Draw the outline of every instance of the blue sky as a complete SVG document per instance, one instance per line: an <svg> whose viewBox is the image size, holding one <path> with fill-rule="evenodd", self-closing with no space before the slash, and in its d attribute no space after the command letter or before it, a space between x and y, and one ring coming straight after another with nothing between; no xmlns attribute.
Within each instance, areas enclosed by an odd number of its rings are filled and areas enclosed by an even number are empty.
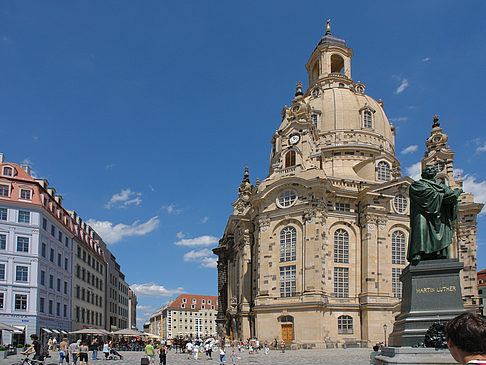
<svg viewBox="0 0 486 365"><path fill-rule="evenodd" d="M369 96L383 99L387 115L397 127L396 150L404 173L414 174L414 166L422 158L434 113L439 114L442 127L449 136L449 144L456 153L455 165L466 179L466 189L476 194L478 201L486 201L486 146L484 89L486 82L486 50L485 3L477 1L337 2L310 1L299 3L288 1L111 1L51 1L35 2L1 1L0 6L0 117L3 136L1 150L11 162L29 161L37 177L47 178L64 198L64 205L91 223L108 242L140 300L140 319L181 291L217 295L215 262L209 252L222 234L244 170L249 165L252 181L267 177L271 136L280 123L282 106L290 103L298 80L307 85L305 63L324 32L325 19L332 18L332 32L353 48L352 79L365 83ZM483 214L479 220L478 269L486 268L486 221Z"/></svg>

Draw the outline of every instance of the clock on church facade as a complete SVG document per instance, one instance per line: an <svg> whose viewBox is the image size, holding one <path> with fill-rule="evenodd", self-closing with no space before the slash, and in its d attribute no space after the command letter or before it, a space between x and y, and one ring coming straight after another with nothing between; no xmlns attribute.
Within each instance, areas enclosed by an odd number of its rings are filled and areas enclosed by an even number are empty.
<svg viewBox="0 0 486 365"><path fill-rule="evenodd" d="M273 136L269 174L263 181L251 184L247 168L223 236L214 252L218 257L218 284L219 306L217 320L219 335L237 339L256 337L261 341L283 341L303 347L369 346L384 340L383 325L393 329L393 320L400 310L401 290L400 273L405 266L409 232L409 206L408 189L413 180L402 176L399 162L395 155L395 129L386 117L381 100L376 101L365 93L365 84L353 81L351 74L352 51L343 40L333 36L329 28L306 64L309 88L304 92L299 82L291 106L283 109L280 127ZM462 290L465 308L473 310L479 305L476 281L476 217L483 205L475 203L472 194L461 195L458 224L452 255L464 262L465 268L462 272ZM421 165L434 164L440 169L439 177L451 186L462 187L462 180L453 177L453 153L447 145L447 138L435 117L431 136L426 142L427 151Z"/></svg>

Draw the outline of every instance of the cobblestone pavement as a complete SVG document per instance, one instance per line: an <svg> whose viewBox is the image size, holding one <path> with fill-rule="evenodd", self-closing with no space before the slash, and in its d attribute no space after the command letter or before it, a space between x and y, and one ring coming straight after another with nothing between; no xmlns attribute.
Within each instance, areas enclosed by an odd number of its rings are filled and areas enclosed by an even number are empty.
<svg viewBox="0 0 486 365"><path fill-rule="evenodd" d="M279 351L270 351L267 356L262 352L255 354L248 354L248 351L237 353L236 365L264 365L277 364L300 365L322 364L355 365L365 365L369 364L369 359L370 349L336 349L318 350L302 350L286 351L284 354ZM213 360L205 360L205 356L197 361L192 359L188 361L187 354L183 354L175 353L173 350L168 353L167 362L168 365L190 364L194 365L198 364L203 365L219 365L219 356L213 356ZM140 352L120 352L124 356L124 360L90 360L89 365L138 365L143 354ZM0 364L10 365L17 364L23 357L19 355L9 356L7 360L0 360ZM58 364L58 354L54 352L53 356L45 361L45 365ZM226 365L232 365L231 350L227 351L226 360ZM158 358L154 364L159 365Z"/></svg>

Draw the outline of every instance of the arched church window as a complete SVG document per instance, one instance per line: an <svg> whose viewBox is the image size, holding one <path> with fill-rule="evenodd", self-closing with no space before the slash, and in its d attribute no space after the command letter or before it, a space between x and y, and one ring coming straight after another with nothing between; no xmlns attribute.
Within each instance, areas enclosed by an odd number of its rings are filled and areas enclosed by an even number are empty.
<svg viewBox="0 0 486 365"><path fill-rule="evenodd" d="M296 261L296 240L297 232L294 227L288 226L283 229L280 233L280 262L292 261Z"/></svg>
<svg viewBox="0 0 486 365"><path fill-rule="evenodd" d="M285 154L285 168L295 166L296 162L296 152L293 150L289 151Z"/></svg>
<svg viewBox="0 0 486 365"><path fill-rule="evenodd" d="M363 113L363 127L366 128L373 128L373 115L371 111L369 110L365 110Z"/></svg>
<svg viewBox="0 0 486 365"><path fill-rule="evenodd" d="M402 231L395 231L392 235L392 264L397 264L401 265L405 264L405 253L406 249L405 248L406 244L405 235Z"/></svg>
<svg viewBox="0 0 486 365"><path fill-rule="evenodd" d="M331 57L331 73L343 73L344 69L344 60L341 56L337 54L333 54Z"/></svg>
<svg viewBox="0 0 486 365"><path fill-rule="evenodd" d="M397 213L402 214L406 212L407 206L408 204L407 199L404 195L400 194L398 194L394 197L393 204L394 208Z"/></svg>
<svg viewBox="0 0 486 365"><path fill-rule="evenodd" d="M334 234L334 263L349 263L349 235L347 231L343 229L338 229Z"/></svg>
<svg viewBox="0 0 486 365"><path fill-rule="evenodd" d="M377 180L384 181L390 181L391 179L391 170L390 166L387 162L383 161L380 161L377 166Z"/></svg>
<svg viewBox="0 0 486 365"><path fill-rule="evenodd" d="M353 332L353 320L351 316L347 315L343 315L338 317L338 334L352 334Z"/></svg>

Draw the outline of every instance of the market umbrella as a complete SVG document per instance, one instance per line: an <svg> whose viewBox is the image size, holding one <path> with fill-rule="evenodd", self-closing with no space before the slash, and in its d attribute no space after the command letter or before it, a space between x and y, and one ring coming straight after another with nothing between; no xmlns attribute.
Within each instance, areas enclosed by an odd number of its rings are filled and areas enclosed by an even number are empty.
<svg viewBox="0 0 486 365"><path fill-rule="evenodd" d="M104 330L95 328L85 328L71 332L71 334L91 334L100 335L104 335L106 334Z"/></svg>
<svg viewBox="0 0 486 365"><path fill-rule="evenodd" d="M146 336L153 338L155 338L160 339L161 337L161 336L150 333L144 332L143 335Z"/></svg>
<svg viewBox="0 0 486 365"><path fill-rule="evenodd" d="M9 325L5 324L1 322L0 323L0 330L4 330L14 332L12 331L17 331L18 329Z"/></svg>
<svg viewBox="0 0 486 365"><path fill-rule="evenodd" d="M135 336L139 337L144 336L144 333L132 329L126 328L128 329L123 329L112 333L113 335L128 336Z"/></svg>

